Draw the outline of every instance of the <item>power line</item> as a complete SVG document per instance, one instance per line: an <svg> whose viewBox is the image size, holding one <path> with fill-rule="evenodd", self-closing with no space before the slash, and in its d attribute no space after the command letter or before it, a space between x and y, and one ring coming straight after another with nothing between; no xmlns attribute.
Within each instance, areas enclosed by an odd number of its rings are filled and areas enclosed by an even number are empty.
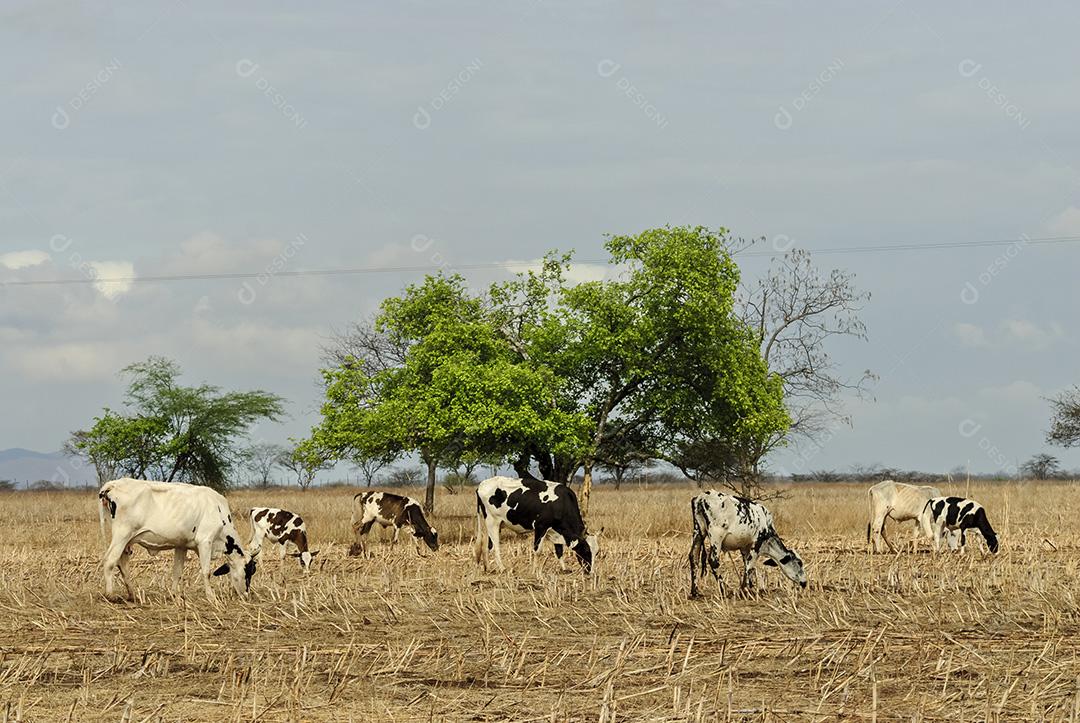
<svg viewBox="0 0 1080 723"><path fill-rule="evenodd" d="M362 267L349 268L184 274L107 277L88 276L77 278L0 281L0 287L58 286L118 283L144 283L204 280L245 280L266 277L317 277L393 273L424 273L442 270L457 271L523 268L533 266L533 261L503 261L459 264ZM819 249L805 249L814 255L863 254L1003 246L1019 246L1054 245L1080 242L1080 236L1003 239L966 242L915 243L871 246L830 247ZM745 250L735 253L739 257L769 257L781 255L787 248L775 250ZM610 262L602 260L575 260L571 263L580 265L607 266ZM792 244L792 248L805 248Z"/></svg>

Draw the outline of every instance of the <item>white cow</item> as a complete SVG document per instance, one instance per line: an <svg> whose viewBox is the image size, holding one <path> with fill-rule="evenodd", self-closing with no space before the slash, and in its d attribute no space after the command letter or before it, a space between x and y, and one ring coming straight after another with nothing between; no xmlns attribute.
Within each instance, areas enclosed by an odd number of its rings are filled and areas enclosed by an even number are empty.
<svg viewBox="0 0 1080 723"><path fill-rule="evenodd" d="M699 593L696 582L696 567L700 564L700 575L704 578L706 561L722 590L723 582L719 573L720 564L719 551L740 550L744 563L743 587L752 588L754 583L754 564L758 556L765 556L764 564L778 566L788 578L805 588L807 581L802 561L795 552L787 548L775 531L772 514L762 505L739 496L709 490L692 498L693 540L689 556L691 575L691 597L697 597Z"/></svg>
<svg viewBox="0 0 1080 723"><path fill-rule="evenodd" d="M894 553L897 548L886 538L884 528L886 519L890 518L897 522L917 521L927 502L932 498L941 496L940 490L932 486L918 486L886 480L872 486L868 491L870 520L867 527L867 543L873 542L874 553L881 553L881 539L885 542ZM959 534L949 531L949 547L955 549L959 543ZM920 534L917 522L916 537Z"/></svg>
<svg viewBox="0 0 1080 723"><path fill-rule="evenodd" d="M99 521L104 535L106 511L112 519L112 537L104 558L105 595L112 598L115 572L119 569L130 599L135 597L128 576L128 564L134 545L141 545L151 554L170 549L174 551L172 588L178 590L187 553L191 549L198 554L207 598L212 602L217 601L209 582L211 575L229 575L237 594L247 594L256 566L254 556L245 554L239 543L239 536L232 522L229 506L223 496L207 487L124 478L107 482L99 492ZM211 573L212 559L223 552L227 562Z"/></svg>

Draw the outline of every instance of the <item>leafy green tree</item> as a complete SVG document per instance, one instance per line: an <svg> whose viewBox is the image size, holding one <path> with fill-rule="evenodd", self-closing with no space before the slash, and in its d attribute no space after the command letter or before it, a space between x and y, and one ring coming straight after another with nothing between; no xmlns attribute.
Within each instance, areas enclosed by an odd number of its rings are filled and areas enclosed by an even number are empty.
<svg viewBox="0 0 1080 723"><path fill-rule="evenodd" d="M574 455L583 447L588 420L556 407L559 379L548 367L518 358L494 325L482 298L470 294L461 276L428 276L422 284L409 286L403 295L385 300L371 330L364 330L373 347L400 350L389 363L361 345L353 350L363 356L346 355L337 367L324 370L326 393L322 423L313 430L312 441L333 459L348 459L376 454L416 453L428 470L424 509L433 511L437 466L467 458L510 454L521 448L537 445Z"/></svg>
<svg viewBox="0 0 1080 723"><path fill-rule="evenodd" d="M115 470L122 474L138 478L149 476L166 481L186 481L222 489L228 487L228 476L245 458L240 442L254 424L262 420L277 420L283 413L283 399L263 391L223 392L217 387L205 384L193 387L179 385L180 369L174 361L153 356L146 361L128 366L121 373L130 379L125 399L126 411L121 413L106 408L90 428L73 433L67 448L88 458L95 466L100 477L103 471Z"/></svg>
<svg viewBox="0 0 1080 723"><path fill-rule="evenodd" d="M606 243L613 264L623 272L618 279L567 286L563 279L567 257L550 256L542 270L492 290L500 326L522 358L543 361L564 381L558 403L565 412L584 414L589 420L589 445L577 459L546 449L529 450L543 475L566 481L580 465L585 473L580 503L587 510L593 467L604 450L618 447L620 436L649 441L641 456L669 461L691 474L685 463L686 448L721 441L743 461L738 471L751 473L751 451L787 428L790 420L784 407L781 379L769 373L752 330L734 312L740 271L728 252L727 231L692 227L651 229L635 236L613 236ZM515 466L521 474L523 459Z"/></svg>

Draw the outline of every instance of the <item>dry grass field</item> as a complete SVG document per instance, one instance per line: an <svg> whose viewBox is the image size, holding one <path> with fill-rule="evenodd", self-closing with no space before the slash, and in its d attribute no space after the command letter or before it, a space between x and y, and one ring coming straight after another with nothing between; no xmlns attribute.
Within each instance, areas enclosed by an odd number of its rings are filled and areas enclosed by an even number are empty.
<svg viewBox="0 0 1080 723"><path fill-rule="evenodd" d="M436 519L443 548L420 558L409 543L389 551L384 535L371 559L349 558L349 490L238 492L230 498L234 511L265 503L302 513L320 553L307 577L291 557L281 569L273 556L262 561L249 600L239 601L222 577L215 581L223 603L215 609L206 602L190 559L181 599L165 592L171 557L134 554L137 603L109 603L103 598L95 497L85 493L23 493L0 496L4 543L0 550L0 719L31 721L584 720L1075 720L1080 702L1080 490L1069 484L1000 484L949 489L982 500L1001 537L1001 553L991 558L978 541L965 556L919 552L870 556L865 545L867 506L864 486L800 486L773 506L780 534L805 559L811 584L801 591L769 567L756 597L720 597L709 579L702 600L687 600L690 487L596 491L589 526L606 528L596 576L559 572L549 548L532 569L524 537L504 543L508 574L481 573L471 561L472 495L440 493ZM723 564L729 583L738 583L734 557ZM891 538L911 540L911 523Z"/></svg>

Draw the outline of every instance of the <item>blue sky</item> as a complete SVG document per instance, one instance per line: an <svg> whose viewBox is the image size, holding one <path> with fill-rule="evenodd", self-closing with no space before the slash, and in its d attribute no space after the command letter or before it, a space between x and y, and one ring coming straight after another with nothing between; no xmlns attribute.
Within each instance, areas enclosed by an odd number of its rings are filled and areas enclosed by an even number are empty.
<svg viewBox="0 0 1080 723"><path fill-rule="evenodd" d="M574 249L580 259L601 258L603 236L667 224L722 226L774 249L790 241L804 249L1080 236L1075 29L1080 9L1063 3L1020 8L1005 4L743 4L559 3L323 3L315 10L277 3L8 3L0 13L0 44L7 99L0 125L0 281L267 271L266 283L213 280L109 286L0 286L0 447L58 448L66 434L121 397L117 368L155 353L177 358L192 381L271 389L290 399L290 420L257 433L274 442L305 433L316 416L319 346L331 331L368 312L416 274L291 278L271 271L366 266L445 266L537 258L551 248ZM852 376L867 367L882 376L871 401L851 401L852 427L838 429L819 450L785 450L773 463L788 470L876 463L938 471L968 464L989 471L1044 450L1049 396L1077 382L1080 244L1062 243L819 256L820 266L849 269L873 296L864 313L870 341L835 345L833 355ZM767 257L742 262L747 281L767 268ZM1080 452L1058 451L1065 465L1080 468ZM462 271L484 285L500 272Z"/></svg>

